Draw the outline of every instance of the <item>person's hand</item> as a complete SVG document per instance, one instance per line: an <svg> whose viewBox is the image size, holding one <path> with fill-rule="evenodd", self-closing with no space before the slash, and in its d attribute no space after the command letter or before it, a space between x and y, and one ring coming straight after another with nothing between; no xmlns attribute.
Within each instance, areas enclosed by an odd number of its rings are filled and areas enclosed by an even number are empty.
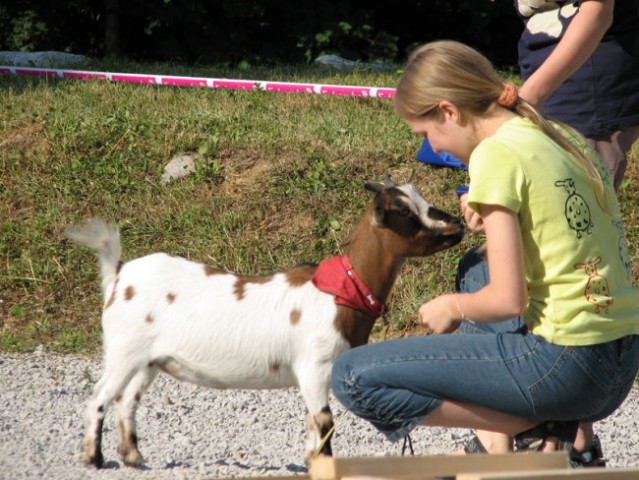
<svg viewBox="0 0 639 480"><path fill-rule="evenodd" d="M436 334L451 333L457 329L461 323L461 320L457 318L457 313L455 303L454 295L443 295L434 298L420 307L418 313L418 322Z"/></svg>
<svg viewBox="0 0 639 480"><path fill-rule="evenodd" d="M480 215L472 209L468 207L467 200L468 194L463 194L465 195L460 196L460 208L464 217L466 224L470 230L476 233L485 234L483 221Z"/></svg>

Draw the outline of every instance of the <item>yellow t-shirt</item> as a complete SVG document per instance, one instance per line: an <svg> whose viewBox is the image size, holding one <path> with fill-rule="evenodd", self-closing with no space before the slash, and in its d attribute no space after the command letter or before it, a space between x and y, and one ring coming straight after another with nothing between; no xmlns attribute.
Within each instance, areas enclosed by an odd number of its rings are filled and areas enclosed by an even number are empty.
<svg viewBox="0 0 639 480"><path fill-rule="evenodd" d="M542 132L536 125L527 119L516 118L507 122L492 136L482 141L472 153L469 164L470 184L468 201L471 208L478 211L478 204L499 205L518 213L524 253L524 270L528 288L529 300L523 316L531 331L553 343L563 345L588 345L606 342L631 334L639 334L639 290L633 286L627 246L618 202L607 173L598 155L586 146L582 137L572 131L563 133L591 155L604 180L609 200L607 211L599 204L592 186L579 162Z"/></svg>

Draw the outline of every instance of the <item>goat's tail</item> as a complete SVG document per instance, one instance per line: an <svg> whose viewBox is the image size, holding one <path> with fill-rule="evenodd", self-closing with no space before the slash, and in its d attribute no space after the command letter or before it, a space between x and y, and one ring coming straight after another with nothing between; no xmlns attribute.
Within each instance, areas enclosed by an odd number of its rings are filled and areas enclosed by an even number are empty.
<svg viewBox="0 0 639 480"><path fill-rule="evenodd" d="M121 245L119 237L119 230L116 226L108 224L100 219L94 218L85 223L84 225L66 228L65 234L69 239L77 243L91 248L96 250L100 263L102 280L102 288L104 293L107 286L113 282L120 266L121 250Z"/></svg>

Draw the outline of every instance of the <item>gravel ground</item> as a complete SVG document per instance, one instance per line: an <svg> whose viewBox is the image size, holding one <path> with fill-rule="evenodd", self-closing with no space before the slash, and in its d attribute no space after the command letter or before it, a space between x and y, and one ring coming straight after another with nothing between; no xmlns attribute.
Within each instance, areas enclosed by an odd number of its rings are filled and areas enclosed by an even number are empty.
<svg viewBox="0 0 639 480"><path fill-rule="evenodd" d="M294 389L267 391L229 391L209 390L178 382L164 375L158 376L143 398L137 414L139 444L146 461L144 469L133 469L123 465L116 452L117 438L112 408L108 412L104 426L103 451L107 468L98 471L84 466L80 460L84 403L100 373L100 360L73 356L63 356L38 351L32 354L0 354L0 478L9 480L42 478L53 479L183 479L303 475L307 473L303 461L303 443L305 428L303 403ZM639 437L637 409L639 402L639 390L633 389L625 403L614 415L596 425L610 467L636 467L639 463ZM402 444L391 444L365 422L344 411L336 400L331 402L337 425L333 446L336 457L401 455ZM411 435L416 455L446 454L462 446L469 436L468 430L429 428L421 428Z"/></svg>

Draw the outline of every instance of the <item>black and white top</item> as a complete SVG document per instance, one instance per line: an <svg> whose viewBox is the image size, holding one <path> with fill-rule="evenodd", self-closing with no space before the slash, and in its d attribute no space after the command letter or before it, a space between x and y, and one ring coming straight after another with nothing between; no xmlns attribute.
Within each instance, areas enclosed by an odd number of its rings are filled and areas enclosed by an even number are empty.
<svg viewBox="0 0 639 480"><path fill-rule="evenodd" d="M594 53L575 74L560 86L544 104L543 114L568 124L587 136L599 133L622 130L639 125L639 0L616 0L613 24ZM579 8L578 1L515 0L515 6L525 25L518 47L522 77L526 79L540 66L556 46Z"/></svg>

